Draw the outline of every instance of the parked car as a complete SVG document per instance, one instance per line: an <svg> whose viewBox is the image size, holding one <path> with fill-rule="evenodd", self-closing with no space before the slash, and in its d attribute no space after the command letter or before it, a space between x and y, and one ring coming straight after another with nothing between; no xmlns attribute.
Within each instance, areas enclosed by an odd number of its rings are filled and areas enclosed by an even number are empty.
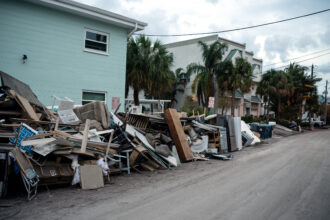
<svg viewBox="0 0 330 220"><path fill-rule="evenodd" d="M314 127L321 127L325 125L325 122L320 120L316 118L312 118L311 122ZM303 122L309 123L309 119L307 118L302 121Z"/></svg>

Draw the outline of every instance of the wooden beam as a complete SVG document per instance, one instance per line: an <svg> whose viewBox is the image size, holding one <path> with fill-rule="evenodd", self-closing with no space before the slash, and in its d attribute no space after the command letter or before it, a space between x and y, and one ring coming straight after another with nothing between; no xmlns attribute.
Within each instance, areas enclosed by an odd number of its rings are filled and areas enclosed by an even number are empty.
<svg viewBox="0 0 330 220"><path fill-rule="evenodd" d="M85 123L85 127L83 136L81 148L81 152L85 152L86 150L88 139L88 135L90 124L90 119L87 119Z"/></svg>
<svg viewBox="0 0 330 220"><path fill-rule="evenodd" d="M34 120L39 121L39 117L38 116L31 105L28 100L16 93L12 90L9 90L9 93L14 97L17 102L21 107L27 114L30 118Z"/></svg>
<svg viewBox="0 0 330 220"><path fill-rule="evenodd" d="M180 159L183 162L189 161L193 159L193 154L190 148L180 120L177 112L176 109L170 109L170 108L165 110L165 117L167 120L168 126L175 145L177 149Z"/></svg>

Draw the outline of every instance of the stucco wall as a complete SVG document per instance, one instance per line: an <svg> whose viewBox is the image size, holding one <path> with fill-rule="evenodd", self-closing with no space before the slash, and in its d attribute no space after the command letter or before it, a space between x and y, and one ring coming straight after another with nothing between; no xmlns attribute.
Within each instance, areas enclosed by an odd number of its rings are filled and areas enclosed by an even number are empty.
<svg viewBox="0 0 330 220"><path fill-rule="evenodd" d="M198 40L192 40L189 42L179 42L167 45L169 51L173 53L174 57L174 64L172 68L174 70L179 67L186 68L187 65L193 62L198 63L203 63L202 56L202 50L198 43ZM253 54L245 52L245 45L236 43L222 38L218 38L216 35L199 39L208 44L210 44L217 40L218 40L222 43L226 43L228 47L223 56L223 60L229 55L232 50L238 50L242 52L241 54L237 51L231 59L235 64L235 59L241 56L246 59L252 64L257 63L262 65L262 63L253 59ZM184 97L192 95L191 85L196 76L195 74L191 76L191 81L187 85L183 94L178 92L176 98L178 102L175 106L178 110L179 108L184 105ZM235 115L243 116L245 111L244 106L244 100L239 98L239 102L236 103ZM252 95L255 95L256 90L257 86L255 85L250 92L244 94L244 97L250 99ZM258 81L261 76L261 70L256 69L252 72L256 77L253 81ZM226 114L231 114L231 109L229 108L225 110ZM220 113L221 109L218 109L217 113Z"/></svg>
<svg viewBox="0 0 330 220"><path fill-rule="evenodd" d="M200 45L196 42L197 43L173 47L169 47L168 50L169 52L173 53L174 62L173 63L172 70L174 71L178 68L183 68L185 72L186 71L186 67L193 62L202 64L202 56L201 49ZM180 109L184 104L184 100L186 96L190 96L192 95L192 91L191 86L197 74L193 74L190 79L190 81L186 86L184 93L177 92L176 99L178 101L175 105L176 108ZM215 41L210 40L212 41L204 41L205 43L210 44Z"/></svg>
<svg viewBox="0 0 330 220"><path fill-rule="evenodd" d="M52 105L52 100L51 96L55 95L62 98L66 96L74 100L77 104L81 104L82 98L82 89L88 90L106 91L107 103L111 109L111 101L112 97L120 97L123 107L125 88L126 50L127 30L101 22L78 16L26 2L17 0L13 1L4 0L0 2L0 69L30 85L42 103L46 105ZM84 42L85 28L108 33L110 35L109 42L109 56L84 51ZM23 64L22 59L23 53L28 56L27 62Z"/></svg>

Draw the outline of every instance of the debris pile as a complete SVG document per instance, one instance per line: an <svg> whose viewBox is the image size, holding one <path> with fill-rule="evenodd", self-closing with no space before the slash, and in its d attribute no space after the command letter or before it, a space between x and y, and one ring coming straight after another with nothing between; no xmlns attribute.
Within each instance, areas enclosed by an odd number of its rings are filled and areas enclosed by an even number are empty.
<svg viewBox="0 0 330 220"><path fill-rule="evenodd" d="M80 185L82 189L94 189L103 187L105 183L110 182L110 175L118 173L135 171L139 172L175 167L184 162L213 159L226 160L233 159L229 153L260 142L260 138L264 139L272 136L272 126L266 126L259 124L246 124L238 117L213 115L200 117L187 117L186 112L179 113L174 109L166 109L164 113L158 115L134 114L127 112L117 113L119 106L114 113L110 112L106 104L98 101L75 107L74 102L68 99L60 101L55 112L54 107L48 108L41 103L28 85L0 71L2 84L0 92L0 165L4 175L0 182L0 196L5 196L8 182L8 174L12 171L21 176L28 195L29 200L36 196L38 186L54 184L63 184Z"/></svg>

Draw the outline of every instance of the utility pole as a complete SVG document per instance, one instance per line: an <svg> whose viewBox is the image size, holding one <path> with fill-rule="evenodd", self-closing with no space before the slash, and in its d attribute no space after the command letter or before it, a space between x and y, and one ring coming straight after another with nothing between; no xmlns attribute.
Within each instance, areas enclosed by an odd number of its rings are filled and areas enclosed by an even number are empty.
<svg viewBox="0 0 330 220"><path fill-rule="evenodd" d="M328 88L327 89L328 85L328 80L326 80L325 93L325 102L324 117L324 121L326 125L327 115L327 98L328 90L327 92Z"/></svg>

